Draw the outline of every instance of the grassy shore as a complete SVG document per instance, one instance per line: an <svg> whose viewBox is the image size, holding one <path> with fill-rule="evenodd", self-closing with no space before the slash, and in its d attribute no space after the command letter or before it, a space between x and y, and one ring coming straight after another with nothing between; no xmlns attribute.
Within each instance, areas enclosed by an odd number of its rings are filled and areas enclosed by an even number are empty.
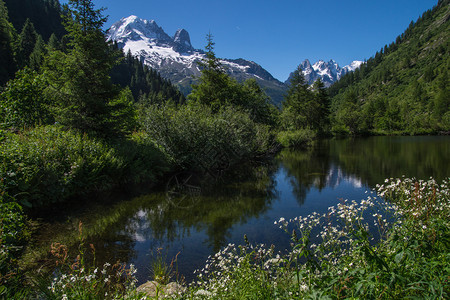
<svg viewBox="0 0 450 300"><path fill-rule="evenodd" d="M299 216L291 220L279 219L273 223L291 237L291 249L280 250L268 245L251 245L246 241L241 245L229 245L209 258L201 270L196 271L197 279L186 285L186 289L171 295L158 295L179 299L349 299L395 299L418 298L444 299L449 297L450 287L448 282L450 268L449 237L450 189L448 180L438 183L432 179L425 181L405 178L387 180L361 201L343 201L335 207L330 207L328 213L322 215L315 213L308 216ZM94 262L87 263L84 258L95 256L95 250L85 244L80 226L79 237L79 253L69 254L65 245L52 244L52 252L62 267L52 277L29 289L25 297L39 295L47 299L145 299L150 297L136 291L133 266L127 268L120 264L96 266Z"/></svg>

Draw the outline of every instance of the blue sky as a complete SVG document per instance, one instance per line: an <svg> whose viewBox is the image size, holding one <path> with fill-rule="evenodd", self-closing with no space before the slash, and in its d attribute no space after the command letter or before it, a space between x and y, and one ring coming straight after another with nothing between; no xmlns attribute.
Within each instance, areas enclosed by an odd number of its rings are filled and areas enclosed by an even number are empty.
<svg viewBox="0 0 450 300"><path fill-rule="evenodd" d="M285 81L290 73L305 59L309 59L312 63L320 59L325 60L335 59L341 67L355 60L364 60L374 55L381 47L394 41L396 37L404 31L412 20L416 21L421 14L437 4L437 0L261 0L117 0L94 0L95 6L108 8L104 13L109 16L107 27L122 18L133 14L144 19L155 20L171 37L179 27L186 29L190 34L192 45L197 49L205 47L205 35L210 31L214 37L216 56L226 58L242 58L255 61L267 70L277 79Z"/></svg>

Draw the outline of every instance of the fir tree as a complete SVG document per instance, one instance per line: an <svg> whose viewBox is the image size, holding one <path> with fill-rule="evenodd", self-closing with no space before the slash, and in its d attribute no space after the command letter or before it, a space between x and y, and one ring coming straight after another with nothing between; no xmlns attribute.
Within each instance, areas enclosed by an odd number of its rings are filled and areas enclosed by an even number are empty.
<svg viewBox="0 0 450 300"><path fill-rule="evenodd" d="M231 100L229 87L230 85L230 78L225 72L219 60L215 55L213 37L210 32L206 37L207 39L207 45L205 46L206 52L204 61L200 62L199 63L202 75L199 79L199 83L192 85L192 92L188 97L189 99L199 103L205 104L212 107L215 112L222 106Z"/></svg>
<svg viewBox="0 0 450 300"><path fill-rule="evenodd" d="M317 106L317 119L316 126L320 134L322 134L328 131L330 123L330 100L327 91L323 82L322 82L320 78L314 83L313 89L314 89Z"/></svg>
<svg viewBox="0 0 450 300"><path fill-rule="evenodd" d="M12 42L15 36L15 31L13 26L9 21L8 15L8 11L3 1L4 0L0 0L0 86L3 86L7 81L13 77L16 70L16 65L14 57L13 50Z"/></svg>
<svg viewBox="0 0 450 300"><path fill-rule="evenodd" d="M34 49L38 38L38 34L37 34L34 26L30 19L27 19L19 36L18 44L19 60L19 67L22 68L30 63L29 62L30 56Z"/></svg>
<svg viewBox="0 0 450 300"><path fill-rule="evenodd" d="M102 9L96 10L91 0L69 0L68 14L65 20L65 27L68 33L69 47L68 54L60 51L51 51L46 66L46 73L51 86L54 92L55 100L58 104L56 117L57 121L66 126L78 129L84 132L92 132L103 136L114 133L111 130L119 126L112 126L110 101L118 95L119 90L112 85L109 75L113 65L116 63L117 57L104 39L103 25L106 20L102 15Z"/></svg>
<svg viewBox="0 0 450 300"><path fill-rule="evenodd" d="M286 129L296 130L303 128L308 128L317 130L318 128L317 122L318 122L319 107L314 96L310 90L308 85L305 80L301 67L299 66L290 81L290 87L285 98L285 102L283 104L283 109L285 112L283 116Z"/></svg>
<svg viewBox="0 0 450 300"><path fill-rule="evenodd" d="M48 47L50 51L61 50L61 45L56 35L54 34L52 34L49 39L48 43Z"/></svg>
<svg viewBox="0 0 450 300"><path fill-rule="evenodd" d="M44 41L40 35L39 35L37 40L33 51L30 56L29 61L29 67L33 70L39 72L43 64L45 56L47 52L47 49Z"/></svg>

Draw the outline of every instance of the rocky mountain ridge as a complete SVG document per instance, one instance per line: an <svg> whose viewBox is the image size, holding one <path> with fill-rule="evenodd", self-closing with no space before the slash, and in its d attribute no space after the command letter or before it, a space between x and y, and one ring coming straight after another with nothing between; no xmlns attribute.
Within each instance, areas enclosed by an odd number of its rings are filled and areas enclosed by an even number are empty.
<svg viewBox="0 0 450 300"><path fill-rule="evenodd" d="M177 30L172 38L153 20L145 20L132 15L113 24L107 32L107 40L116 42L119 47L137 57L145 64L158 71L162 77L169 79L186 95L190 92L191 86L201 74L198 62L205 58L204 50L195 49L191 43L189 33L184 29ZM275 104L280 104L288 87L289 79L284 83L276 79L266 70L255 62L240 58L238 59L220 59L228 74L241 82L253 77L264 89ZM362 62L355 62L351 65L341 68L332 60L328 62L320 61L312 65L306 59L301 65L308 83L312 84L317 78L321 77L327 87L337 80L344 74L358 67Z"/></svg>
<svg viewBox="0 0 450 300"><path fill-rule="evenodd" d="M355 69L359 68L363 61L354 61L350 64L341 68L336 61L332 60L327 62L320 60L313 64L307 59L300 64L304 75L306 82L311 85L319 78L323 81L326 87L328 87L341 78L341 77L349 72L353 72ZM294 73L293 71L285 83L288 85Z"/></svg>

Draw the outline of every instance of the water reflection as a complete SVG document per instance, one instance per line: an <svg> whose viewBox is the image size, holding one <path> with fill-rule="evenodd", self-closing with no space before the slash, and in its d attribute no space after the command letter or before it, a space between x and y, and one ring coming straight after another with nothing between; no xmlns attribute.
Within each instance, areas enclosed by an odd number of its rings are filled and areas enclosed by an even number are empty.
<svg viewBox="0 0 450 300"><path fill-rule="evenodd" d="M164 247L169 261L179 253L179 270L190 280L194 270L202 267L207 257L229 243L242 243L244 234L248 235L251 242L273 244L282 249L289 246L289 237L272 224L281 217L289 218L314 212L325 213L329 206L335 205L343 198L359 200L366 197L365 192L388 177L406 176L426 179L432 176L440 180L450 175L450 137L372 137L363 139L330 140L317 143L314 148L304 151L283 150L274 161L251 166L245 165L229 172L218 182L198 180L195 185L200 187L200 194L177 194L157 193L121 201L113 205L99 205L91 207L84 213L71 217L72 222L54 224L41 232L43 243L48 248L50 235L53 241L76 240L76 233L74 229L81 219L85 225L85 231L89 236L88 243L94 243L98 263L121 261L135 264L139 269L138 280L145 281L150 276L149 265L157 248Z"/></svg>

